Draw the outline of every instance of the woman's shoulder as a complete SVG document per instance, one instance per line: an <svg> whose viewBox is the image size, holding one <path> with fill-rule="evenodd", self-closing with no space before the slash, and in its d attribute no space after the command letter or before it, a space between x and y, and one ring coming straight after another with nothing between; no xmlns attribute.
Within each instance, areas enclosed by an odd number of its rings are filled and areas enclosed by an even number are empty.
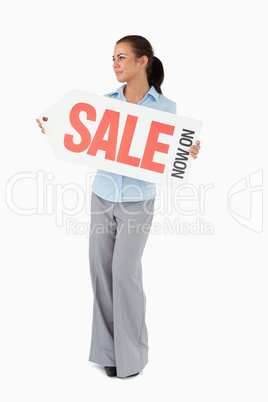
<svg viewBox="0 0 268 402"><path fill-rule="evenodd" d="M121 86L115 90L111 92L105 94L102 96L113 98L117 98L118 96L123 94L123 90L125 86L126 85L123 85Z"/></svg>
<svg viewBox="0 0 268 402"><path fill-rule="evenodd" d="M162 94L159 94L158 103L161 108L161 110L176 114L177 112L177 103L174 101L170 99Z"/></svg>

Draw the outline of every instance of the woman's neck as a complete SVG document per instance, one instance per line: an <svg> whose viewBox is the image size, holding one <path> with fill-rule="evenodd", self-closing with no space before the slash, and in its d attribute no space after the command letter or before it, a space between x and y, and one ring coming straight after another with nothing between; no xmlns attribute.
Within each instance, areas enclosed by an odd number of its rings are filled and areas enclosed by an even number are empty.
<svg viewBox="0 0 268 402"><path fill-rule="evenodd" d="M125 88L124 89L124 94L128 102L137 104L142 100L149 90L150 88L148 81L147 82L147 79L141 82L128 82Z"/></svg>

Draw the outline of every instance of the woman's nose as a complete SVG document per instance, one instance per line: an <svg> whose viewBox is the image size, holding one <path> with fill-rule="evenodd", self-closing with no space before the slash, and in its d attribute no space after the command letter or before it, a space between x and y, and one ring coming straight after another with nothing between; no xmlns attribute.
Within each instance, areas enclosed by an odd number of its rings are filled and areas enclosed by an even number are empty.
<svg viewBox="0 0 268 402"><path fill-rule="evenodd" d="M118 61L115 60L113 64L113 68L115 68L119 67L119 65Z"/></svg>

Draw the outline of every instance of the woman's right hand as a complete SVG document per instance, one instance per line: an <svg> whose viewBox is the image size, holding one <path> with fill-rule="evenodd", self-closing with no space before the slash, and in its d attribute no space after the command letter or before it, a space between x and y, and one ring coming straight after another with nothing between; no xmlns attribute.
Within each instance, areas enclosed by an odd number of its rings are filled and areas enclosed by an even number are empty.
<svg viewBox="0 0 268 402"><path fill-rule="evenodd" d="M45 133L45 132L44 128L43 128L41 123L39 119L36 119L36 121L41 129L41 131L44 135ZM45 121L46 121L49 119L46 117L41 118Z"/></svg>

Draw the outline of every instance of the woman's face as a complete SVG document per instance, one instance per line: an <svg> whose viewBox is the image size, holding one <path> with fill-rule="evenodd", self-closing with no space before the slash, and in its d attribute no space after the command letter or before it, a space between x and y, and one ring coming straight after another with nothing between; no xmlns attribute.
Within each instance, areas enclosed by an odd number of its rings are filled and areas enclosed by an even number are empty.
<svg viewBox="0 0 268 402"><path fill-rule="evenodd" d="M139 77L144 63L143 62L142 58L137 59L135 55L132 50L131 46L127 43L120 43L115 46L114 50L113 61L113 68L117 78L118 82L128 82Z"/></svg>

